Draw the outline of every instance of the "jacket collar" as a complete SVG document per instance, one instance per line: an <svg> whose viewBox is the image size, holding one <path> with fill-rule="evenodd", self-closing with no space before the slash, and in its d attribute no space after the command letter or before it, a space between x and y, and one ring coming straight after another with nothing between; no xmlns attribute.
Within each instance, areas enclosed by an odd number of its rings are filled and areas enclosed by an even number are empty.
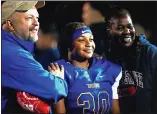
<svg viewBox="0 0 157 114"><path fill-rule="evenodd" d="M21 47L25 50L31 53L32 54L34 54L34 41L29 41L23 40L6 31L1 29L2 39L3 40L5 40L13 43L20 46Z"/></svg>

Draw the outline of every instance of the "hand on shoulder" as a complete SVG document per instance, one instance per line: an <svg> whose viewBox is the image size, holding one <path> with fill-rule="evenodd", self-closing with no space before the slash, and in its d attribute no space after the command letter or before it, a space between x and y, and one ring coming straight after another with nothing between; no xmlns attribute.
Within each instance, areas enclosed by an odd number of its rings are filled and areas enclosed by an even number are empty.
<svg viewBox="0 0 157 114"><path fill-rule="evenodd" d="M48 67L49 72L50 72L54 75L63 79L64 79L64 69L63 65L59 65L56 63L51 63Z"/></svg>

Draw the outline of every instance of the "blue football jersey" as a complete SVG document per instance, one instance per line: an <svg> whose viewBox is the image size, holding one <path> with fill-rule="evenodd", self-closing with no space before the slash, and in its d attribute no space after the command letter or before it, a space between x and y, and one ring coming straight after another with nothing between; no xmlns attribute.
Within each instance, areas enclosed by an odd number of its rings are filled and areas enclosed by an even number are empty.
<svg viewBox="0 0 157 114"><path fill-rule="evenodd" d="M112 105L113 94L112 91L112 86L115 82L116 78L117 78L121 71L121 67L117 65L112 63L105 59L102 59L92 58L92 61L89 69L80 68L72 65L71 63L65 60L61 60L57 62L59 65L63 65L65 70L65 80L67 81L68 85L68 95L66 99L65 100L66 109L68 114L77 114L86 113L84 114L91 113L89 114L94 113L106 114L110 112Z"/></svg>

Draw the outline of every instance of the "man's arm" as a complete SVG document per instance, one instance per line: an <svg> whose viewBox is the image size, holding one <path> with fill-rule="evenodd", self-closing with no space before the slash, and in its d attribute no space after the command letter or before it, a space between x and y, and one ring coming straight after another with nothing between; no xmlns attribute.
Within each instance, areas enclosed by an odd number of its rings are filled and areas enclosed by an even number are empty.
<svg viewBox="0 0 157 114"><path fill-rule="evenodd" d="M19 91L16 96L17 96L17 100L20 106L25 110L38 114L48 114L52 112L50 104L47 103L43 100L45 99L41 99L28 93ZM59 66L56 62L55 64L51 64L49 67L49 72L50 72L56 76L64 78L63 76L64 74L63 75L64 71L64 67L63 66ZM55 111L55 114L65 114L65 112L64 99L61 100L55 104L53 108L54 108L53 111Z"/></svg>
<svg viewBox="0 0 157 114"><path fill-rule="evenodd" d="M50 99L55 103L61 99L62 98L67 96L67 85L65 81L58 77L53 76L51 73L43 69L43 67L35 60L31 54L26 51L23 50L11 49L10 50L12 54L9 55L7 52L7 54L3 53L2 56L2 86L12 88L16 90L27 92L45 99Z"/></svg>

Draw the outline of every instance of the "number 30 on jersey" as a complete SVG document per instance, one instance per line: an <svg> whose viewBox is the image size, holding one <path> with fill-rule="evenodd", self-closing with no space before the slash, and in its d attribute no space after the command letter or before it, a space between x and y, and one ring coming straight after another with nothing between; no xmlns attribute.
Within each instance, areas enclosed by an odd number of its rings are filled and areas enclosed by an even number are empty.
<svg viewBox="0 0 157 114"><path fill-rule="evenodd" d="M104 113L108 112L110 105L109 94L105 91L101 91L103 92L99 92L97 96L95 96L90 92L81 93L78 97L77 100L77 104L79 107L83 107L83 113L88 113L92 111L94 114L106 114Z"/></svg>

